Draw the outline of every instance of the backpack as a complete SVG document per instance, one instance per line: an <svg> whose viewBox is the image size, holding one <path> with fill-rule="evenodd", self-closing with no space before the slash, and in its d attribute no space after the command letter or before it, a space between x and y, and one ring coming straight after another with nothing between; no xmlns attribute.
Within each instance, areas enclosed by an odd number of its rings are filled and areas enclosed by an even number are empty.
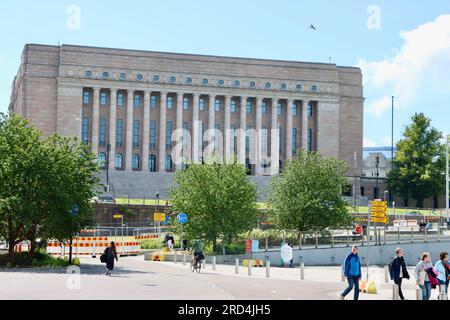
<svg viewBox="0 0 450 320"><path fill-rule="evenodd" d="M102 263L106 263L107 262L107 258L106 253L103 253L100 257L101 264Z"/></svg>
<svg viewBox="0 0 450 320"><path fill-rule="evenodd" d="M437 271L433 270L435 269L431 267L425 270L428 275L430 283L432 289L435 289L438 285L439 283L437 278L438 274Z"/></svg>
<svg viewBox="0 0 450 320"><path fill-rule="evenodd" d="M392 271L393 263L396 258L395 258L391 259L391 260L388 265L388 268L389 274L392 274Z"/></svg>

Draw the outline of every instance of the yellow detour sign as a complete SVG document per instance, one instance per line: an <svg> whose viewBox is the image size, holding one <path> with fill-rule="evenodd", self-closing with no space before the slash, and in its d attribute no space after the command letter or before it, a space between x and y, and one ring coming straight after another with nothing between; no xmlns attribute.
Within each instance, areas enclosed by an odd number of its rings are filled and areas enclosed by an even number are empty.
<svg viewBox="0 0 450 320"><path fill-rule="evenodd" d="M371 218L371 222L373 222L378 223L389 224L389 220L390 222L389 218L385 217L387 218Z"/></svg>
<svg viewBox="0 0 450 320"><path fill-rule="evenodd" d="M112 218L116 219L120 219L124 216L123 215L117 214L112 216L114 217Z"/></svg>
<svg viewBox="0 0 450 320"><path fill-rule="evenodd" d="M164 222L166 218L166 214L164 213L155 212L154 215L154 221L157 222Z"/></svg>

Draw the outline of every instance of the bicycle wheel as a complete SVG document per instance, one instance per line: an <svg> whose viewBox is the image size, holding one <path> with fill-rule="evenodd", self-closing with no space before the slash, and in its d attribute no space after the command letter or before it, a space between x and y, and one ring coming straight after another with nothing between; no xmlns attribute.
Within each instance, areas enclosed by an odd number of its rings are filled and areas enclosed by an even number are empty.
<svg viewBox="0 0 450 320"><path fill-rule="evenodd" d="M201 261L198 261L197 263L196 270L197 268L197 273L200 273L201 269Z"/></svg>

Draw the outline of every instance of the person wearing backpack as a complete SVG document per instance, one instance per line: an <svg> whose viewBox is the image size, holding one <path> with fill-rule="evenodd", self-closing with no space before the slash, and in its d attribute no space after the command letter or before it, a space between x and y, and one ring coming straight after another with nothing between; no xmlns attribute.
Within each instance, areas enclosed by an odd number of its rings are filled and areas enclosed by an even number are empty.
<svg viewBox="0 0 450 320"><path fill-rule="evenodd" d="M443 285L445 286L445 293L447 296L448 292L449 280L449 276L450 266L448 260L448 253L446 252L441 252L440 255L440 260L436 262L435 267L435 268L438 273L437 280L438 278L438 283L440 286Z"/></svg>
<svg viewBox="0 0 450 320"><path fill-rule="evenodd" d="M389 267L390 277L398 287L399 296L401 300L405 300L401 287L402 283L402 279L409 279L410 277L408 273L403 255L403 251L401 248L397 248L396 251L396 257L389 263Z"/></svg>
<svg viewBox="0 0 450 320"><path fill-rule="evenodd" d="M423 252L421 258L419 262L416 266L414 270L414 276L417 284L422 291L422 300L429 300L431 295L431 284L429 275L428 270L433 269L432 261L428 252Z"/></svg>
<svg viewBox="0 0 450 320"><path fill-rule="evenodd" d="M106 275L111 277L111 273L114 268L114 260L118 261L118 259L116 249L115 242L111 242L110 246L105 249L104 253L100 258L101 261L106 263Z"/></svg>
<svg viewBox="0 0 450 320"><path fill-rule="evenodd" d="M340 295L341 300L345 300L345 296L354 288L354 300L358 300L359 296L359 281L362 275L361 270L361 266L360 259L358 255L358 249L356 246L352 246L352 252L345 258L344 265L344 275L347 280L349 285Z"/></svg>

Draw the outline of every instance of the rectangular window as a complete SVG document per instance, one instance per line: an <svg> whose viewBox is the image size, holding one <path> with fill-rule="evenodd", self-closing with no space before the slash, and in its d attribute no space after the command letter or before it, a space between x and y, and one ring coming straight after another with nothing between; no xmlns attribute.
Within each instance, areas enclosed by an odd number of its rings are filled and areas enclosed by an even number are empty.
<svg viewBox="0 0 450 320"><path fill-rule="evenodd" d="M118 93L117 96L117 106L119 107L123 107L124 103L124 97L123 93Z"/></svg>
<svg viewBox="0 0 450 320"><path fill-rule="evenodd" d="M282 105L280 101L277 106L277 114L278 116L282 115Z"/></svg>
<svg viewBox="0 0 450 320"><path fill-rule="evenodd" d="M185 110L189 110L189 99L190 98L186 97L184 98L183 99L183 109Z"/></svg>
<svg viewBox="0 0 450 320"><path fill-rule="evenodd" d="M204 98L200 98L199 101L199 109L200 111L204 111L205 109L205 100Z"/></svg>
<svg viewBox="0 0 450 320"><path fill-rule="evenodd" d="M116 144L119 147L123 146L123 121L122 119L118 119L117 121Z"/></svg>
<svg viewBox="0 0 450 320"><path fill-rule="evenodd" d="M141 95L137 94L135 95L134 96L134 107L141 107L142 100Z"/></svg>
<svg viewBox="0 0 450 320"><path fill-rule="evenodd" d="M100 118L99 124L100 130L100 145L104 146L105 145L106 135L106 119L104 118Z"/></svg>
<svg viewBox="0 0 450 320"><path fill-rule="evenodd" d="M169 96L168 98L167 96L167 107L168 109L172 109L173 107L173 97Z"/></svg>
<svg viewBox="0 0 450 320"><path fill-rule="evenodd" d="M156 128L157 124L156 121L151 121L150 128L150 148L156 148Z"/></svg>
<svg viewBox="0 0 450 320"><path fill-rule="evenodd" d="M312 129L308 129L307 142L307 147L309 152L313 151L312 150Z"/></svg>
<svg viewBox="0 0 450 320"><path fill-rule="evenodd" d="M88 144L89 142L89 119L88 117L84 117L83 119L82 128L82 139L85 144Z"/></svg>
<svg viewBox="0 0 450 320"><path fill-rule="evenodd" d="M292 154L296 154L297 150L297 128L293 128L292 131Z"/></svg>
<svg viewBox="0 0 450 320"><path fill-rule="evenodd" d="M292 107L292 114L293 116L297 116L298 113L297 104L293 104Z"/></svg>
<svg viewBox="0 0 450 320"><path fill-rule="evenodd" d="M282 128L280 125L278 128L278 135L279 151L280 155L282 152Z"/></svg>
<svg viewBox="0 0 450 320"><path fill-rule="evenodd" d="M83 104L89 104L90 102L90 92L88 91L84 91L83 94Z"/></svg>
<svg viewBox="0 0 450 320"><path fill-rule="evenodd" d="M151 108L156 108L157 106L157 96L151 96Z"/></svg>
<svg viewBox="0 0 450 320"><path fill-rule="evenodd" d="M264 100L264 102L262 102L262 114L267 114L267 104Z"/></svg>
<svg viewBox="0 0 450 320"><path fill-rule="evenodd" d="M172 146L172 122L170 121L167 122L166 133L166 146L169 148L173 147Z"/></svg>
<svg viewBox="0 0 450 320"><path fill-rule="evenodd" d="M234 113L236 112L236 100L234 99L231 100L230 111Z"/></svg>
<svg viewBox="0 0 450 320"><path fill-rule="evenodd" d="M107 93L105 92L101 92L100 97L100 101L101 105L106 105L107 103Z"/></svg>
<svg viewBox="0 0 450 320"><path fill-rule="evenodd" d="M237 152L236 147L236 127L235 125L231 125L230 130L231 148L231 152L235 153Z"/></svg>
<svg viewBox="0 0 450 320"><path fill-rule="evenodd" d="M308 104L308 116L311 117L313 116L313 108L311 104Z"/></svg>
<svg viewBox="0 0 450 320"><path fill-rule="evenodd" d="M139 147L139 132L140 124L139 120L134 120L133 125L133 147Z"/></svg>
<svg viewBox="0 0 450 320"><path fill-rule="evenodd" d="M263 155L267 155L267 129L266 127L262 127L261 136L261 151Z"/></svg>
<svg viewBox="0 0 450 320"><path fill-rule="evenodd" d="M215 102L215 110L216 112L220 112L221 105L221 101L220 99L216 99Z"/></svg>
<svg viewBox="0 0 450 320"><path fill-rule="evenodd" d="M250 151L250 146L251 126L246 126L246 144L245 149L246 147L246 153L249 153Z"/></svg>
<svg viewBox="0 0 450 320"><path fill-rule="evenodd" d="M247 100L246 105L246 111L247 113L251 113L252 111L252 104L250 100Z"/></svg>

